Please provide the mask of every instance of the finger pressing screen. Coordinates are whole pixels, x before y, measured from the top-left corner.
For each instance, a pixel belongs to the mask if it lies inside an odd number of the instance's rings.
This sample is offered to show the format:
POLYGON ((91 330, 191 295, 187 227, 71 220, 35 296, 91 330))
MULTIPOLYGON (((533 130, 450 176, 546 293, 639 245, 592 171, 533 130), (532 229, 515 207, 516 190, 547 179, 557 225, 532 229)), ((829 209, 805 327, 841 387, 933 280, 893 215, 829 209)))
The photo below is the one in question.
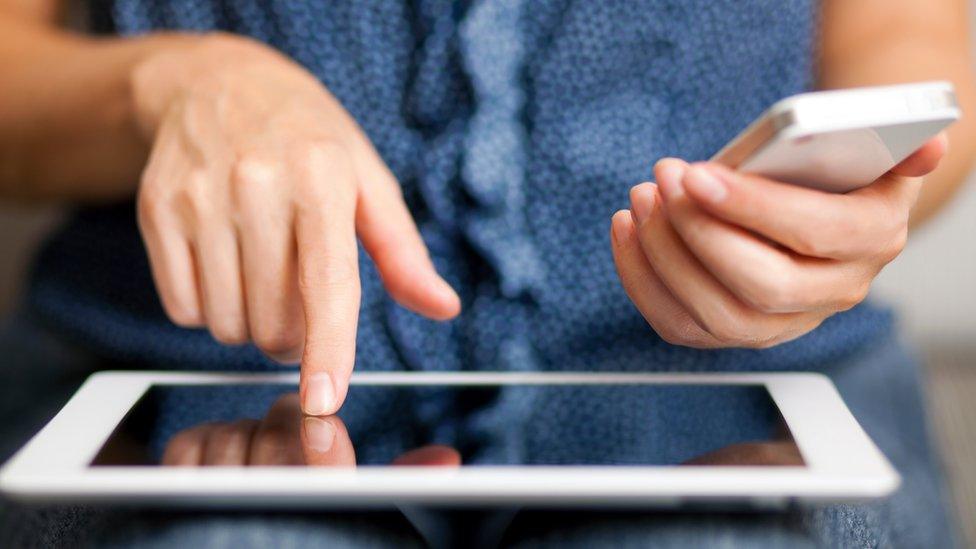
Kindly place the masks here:
POLYGON ((312 466, 326 466, 349 467, 355 466, 356 462, 354 447, 344 424, 338 416, 331 416, 321 417, 309 416, 302 419, 301 446, 305 464, 312 466))
POLYGON ((308 176, 310 180, 307 202, 300 204, 296 213, 296 237, 298 245, 298 278, 305 319, 305 345, 302 359, 300 389, 303 411, 310 415, 328 415, 336 412, 344 399, 355 358, 355 349, 361 290, 358 265, 358 253, 354 222, 356 191, 348 163, 335 155, 313 154, 308 176))

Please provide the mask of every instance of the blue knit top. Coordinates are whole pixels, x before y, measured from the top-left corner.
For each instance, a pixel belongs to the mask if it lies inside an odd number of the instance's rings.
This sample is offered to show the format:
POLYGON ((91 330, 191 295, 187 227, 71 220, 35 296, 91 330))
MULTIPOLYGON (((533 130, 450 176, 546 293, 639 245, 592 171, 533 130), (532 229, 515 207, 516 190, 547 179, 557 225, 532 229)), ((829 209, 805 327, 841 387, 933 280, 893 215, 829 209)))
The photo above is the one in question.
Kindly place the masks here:
MULTIPOLYGON (((811 87, 818 4, 812 0, 641 0, 613 1, 527 0, 306 0, 90 0, 94 26, 99 32, 134 35, 160 29, 227 30, 272 44, 319 77, 357 119, 397 177, 439 270, 459 292, 465 309, 459 318, 445 324, 426 320, 398 306, 384 292, 369 257, 361 253, 363 288, 356 368, 362 370, 656 370, 680 371, 818 369, 890 330, 890 314, 867 303, 833 317, 809 335, 768 350, 698 350, 670 345, 656 336, 625 295, 615 271, 608 239, 612 212, 628 205, 628 188, 651 177, 652 163, 666 155, 696 160, 708 158, 774 101, 811 87)), ((179 329, 167 320, 157 300, 130 201, 114 207, 79 210, 42 252, 33 275, 28 305, 52 327, 106 357, 164 368, 254 370, 279 369, 252 346, 228 347, 214 342, 206 331, 179 329)), ((501 401, 484 409, 484 421, 503 421, 519 411, 501 401)), ((437 398, 420 415, 438 416, 437 398)))

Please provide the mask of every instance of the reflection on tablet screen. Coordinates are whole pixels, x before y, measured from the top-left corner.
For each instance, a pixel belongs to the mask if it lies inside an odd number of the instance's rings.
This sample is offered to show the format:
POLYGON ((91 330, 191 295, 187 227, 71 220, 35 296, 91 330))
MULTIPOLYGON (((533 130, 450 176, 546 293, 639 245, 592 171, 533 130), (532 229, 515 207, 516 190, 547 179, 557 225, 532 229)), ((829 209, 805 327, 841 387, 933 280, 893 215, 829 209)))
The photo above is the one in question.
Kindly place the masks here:
POLYGON ((761 385, 529 385, 477 387, 351 385, 345 404, 337 416, 315 418, 302 416, 294 385, 160 385, 151 387, 127 415, 100 450, 91 465, 235 466, 298 465, 344 467, 386 465, 771 465, 804 465, 803 459, 769 392, 761 385))

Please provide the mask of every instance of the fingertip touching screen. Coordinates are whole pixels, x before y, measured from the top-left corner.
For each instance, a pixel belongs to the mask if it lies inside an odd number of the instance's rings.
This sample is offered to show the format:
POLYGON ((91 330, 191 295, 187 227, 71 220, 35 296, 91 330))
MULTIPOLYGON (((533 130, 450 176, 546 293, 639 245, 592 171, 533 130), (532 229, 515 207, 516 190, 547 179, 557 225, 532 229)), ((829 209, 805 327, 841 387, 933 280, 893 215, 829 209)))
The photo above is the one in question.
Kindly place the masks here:
POLYGON ((341 411, 335 416, 311 417, 302 415, 295 385, 240 384, 236 385, 155 385, 149 388, 102 446, 91 466, 266 466, 363 467, 391 465, 449 466, 526 466, 559 465, 697 466, 734 465, 801 466, 805 464, 789 429, 764 385, 621 384, 457 386, 352 385, 341 411))

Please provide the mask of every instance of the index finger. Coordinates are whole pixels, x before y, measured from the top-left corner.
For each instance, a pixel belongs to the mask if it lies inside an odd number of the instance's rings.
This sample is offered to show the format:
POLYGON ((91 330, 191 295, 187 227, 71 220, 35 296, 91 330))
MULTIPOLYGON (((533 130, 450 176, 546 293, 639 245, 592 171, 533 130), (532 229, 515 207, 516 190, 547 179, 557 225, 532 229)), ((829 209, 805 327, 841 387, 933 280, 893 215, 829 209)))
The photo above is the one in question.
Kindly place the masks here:
POLYGON ((271 407, 266 415, 256 426, 250 443, 248 465, 257 466, 282 465, 299 465, 303 463, 303 458, 300 445, 300 423, 302 415, 297 402, 297 395, 293 393, 280 397, 271 407))
POLYGON ((302 448, 305 464, 311 466, 353 467, 356 463, 355 451, 349 435, 344 424, 338 416, 308 417, 303 418, 301 436, 302 448))
POLYGON ((326 415, 335 413, 344 399, 355 358, 355 347, 361 291, 359 278, 357 242, 355 231, 355 203, 356 189, 348 162, 341 155, 313 153, 310 159, 310 190, 305 194, 308 200, 297 205, 295 225, 298 248, 299 287, 304 310, 306 331, 301 367, 300 392, 303 412, 310 415, 326 415))
POLYGON ((461 456, 457 449, 446 445, 432 444, 410 450, 402 454, 393 460, 392 465, 397 466, 453 467, 459 467, 461 464, 461 456))

